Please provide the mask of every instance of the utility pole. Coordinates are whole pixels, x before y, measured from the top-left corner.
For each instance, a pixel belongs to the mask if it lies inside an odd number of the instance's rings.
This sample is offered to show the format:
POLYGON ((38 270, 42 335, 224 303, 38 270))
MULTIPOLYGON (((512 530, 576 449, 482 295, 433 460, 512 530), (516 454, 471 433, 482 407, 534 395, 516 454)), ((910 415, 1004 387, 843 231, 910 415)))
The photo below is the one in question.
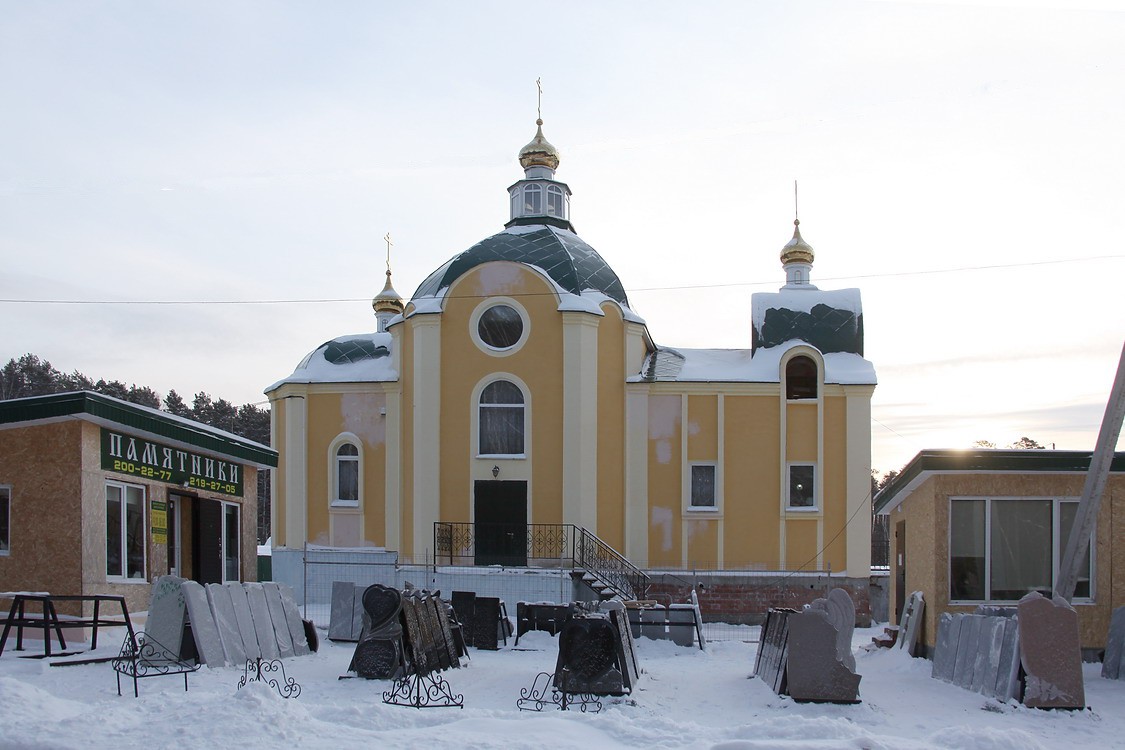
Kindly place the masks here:
POLYGON ((1125 344, 1123 349, 1095 448, 1091 460, 1079 505, 1060 566, 1054 593, 1070 602, 1073 597, 1080 565, 1087 551, 1094 522, 1099 509, 1125 414, 1125 344))

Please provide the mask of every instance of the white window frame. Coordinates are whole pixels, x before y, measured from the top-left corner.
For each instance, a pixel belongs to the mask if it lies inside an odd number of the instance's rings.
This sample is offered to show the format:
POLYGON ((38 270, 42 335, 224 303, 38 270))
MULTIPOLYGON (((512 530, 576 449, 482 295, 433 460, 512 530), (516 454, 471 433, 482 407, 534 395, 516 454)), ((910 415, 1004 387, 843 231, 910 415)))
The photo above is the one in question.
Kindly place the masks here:
POLYGON ((523 186, 522 193, 522 215, 527 216, 535 216, 544 215, 544 192, 542 184, 532 183, 523 186), (534 207, 530 201, 533 193, 539 205, 534 207))
POLYGON ((12 493, 13 489, 11 485, 0 485, 0 503, 2 503, 2 507, 0 507, 0 519, 4 523, 3 527, 5 534, 0 537, 0 556, 9 556, 11 548, 11 515, 12 493))
POLYGON ((722 480, 720 468, 716 461, 695 461, 687 464, 684 500, 684 510, 693 513, 717 513, 721 511, 722 495, 722 480), (711 505, 695 505, 693 499, 694 474, 697 467, 710 467, 713 471, 713 492, 711 505))
POLYGON ((242 581, 242 520, 241 516, 242 506, 237 503, 222 501, 222 510, 221 558, 222 562, 222 583, 242 581), (229 541, 227 523, 227 517, 232 509, 237 522, 236 536, 237 554, 235 558, 236 566, 235 576, 230 578, 226 567, 227 559, 227 549, 229 541))
POLYGON ((786 462, 784 493, 786 512, 797 513, 817 512, 822 508, 821 497, 821 484, 819 474, 819 468, 817 462, 801 461, 786 462), (807 506, 794 505, 791 493, 792 473, 795 467, 810 467, 812 471, 813 490, 812 495, 812 504, 807 506))
POLYGON ((122 509, 121 516, 121 560, 123 575, 111 575, 108 570, 108 558, 105 567, 107 581, 117 583, 148 584, 147 570, 148 540, 149 532, 148 521, 148 495, 146 486, 106 479, 103 486, 103 506, 106 510, 105 532, 108 536, 108 488, 113 487, 120 489, 122 509), (142 575, 138 577, 128 577, 128 492, 130 488, 140 490, 142 561, 142 575))
MULTIPOLYGON (((1007 599, 994 599, 991 594, 992 564, 991 542, 992 528, 992 500, 1007 501, 1016 500, 1039 501, 1048 500, 1052 502, 1051 515, 1052 530, 1051 569, 1051 589, 1056 585, 1062 556, 1065 552, 1065 540, 1060 539, 1061 529, 1061 508, 1064 503, 1078 503, 1080 498, 1051 496, 949 496, 947 507, 947 552, 944 564, 947 576, 946 591, 950 604, 969 604, 992 603, 1013 604, 1019 600, 1007 599), (984 517, 984 599, 953 599, 952 553, 952 514, 954 501, 977 501, 984 501, 985 510, 984 517)), ((1090 558, 1090 595, 1086 597, 1074 596, 1072 603, 1095 603, 1097 595, 1097 558, 1096 549, 1097 529, 1096 521, 1091 533, 1088 553, 1090 558)))
POLYGON ((474 310, 469 317, 469 335, 479 349, 492 357, 507 357, 519 351, 529 339, 531 328, 531 319, 525 307, 513 298, 504 296, 494 296, 482 301, 474 310), (511 346, 503 349, 491 346, 480 337, 479 328, 480 319, 489 309, 503 304, 513 309, 519 314, 522 324, 522 331, 519 340, 511 346))
POLYGON ((566 218, 566 210, 565 193, 562 188, 556 185, 548 185, 546 192, 546 200, 545 207, 547 215, 562 218, 566 218), (557 206, 557 210, 553 210, 557 206))
POLYGON ((352 433, 341 433, 331 443, 328 450, 329 480, 329 506, 333 509, 348 509, 357 510, 363 507, 364 491, 364 454, 362 441, 352 433), (355 462, 357 466, 357 496, 355 500, 344 499, 340 498, 339 471, 341 461, 355 462), (342 457, 337 452, 345 445, 350 445, 356 449, 358 455, 342 457))
POLYGON ((475 396, 474 403, 475 416, 473 422, 476 441, 476 457, 492 459, 522 459, 527 458, 530 428, 530 398, 527 389, 521 381, 505 374, 497 374, 481 384, 475 396), (523 415, 522 452, 516 453, 482 453, 481 438, 481 410, 485 408, 513 408, 518 404, 481 404, 481 399, 486 389, 493 384, 502 381, 510 383, 520 391, 524 402, 518 405, 522 407, 523 415))

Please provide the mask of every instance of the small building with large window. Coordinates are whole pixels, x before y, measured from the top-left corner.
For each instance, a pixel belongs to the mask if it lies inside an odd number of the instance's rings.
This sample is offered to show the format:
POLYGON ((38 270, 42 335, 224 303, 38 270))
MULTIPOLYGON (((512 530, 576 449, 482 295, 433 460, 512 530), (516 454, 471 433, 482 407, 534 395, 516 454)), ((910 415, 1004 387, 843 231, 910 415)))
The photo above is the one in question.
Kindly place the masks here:
POLYGON ((541 120, 534 138, 518 154, 525 177, 509 186, 510 215, 502 230, 437 265, 404 303, 389 282, 375 299, 375 331, 336 338, 314 349, 291 373, 267 388, 279 461, 272 507, 275 574, 287 550, 299 554, 305 545, 384 548, 405 561, 521 565, 558 561, 559 553, 542 543, 557 525, 584 529, 643 569, 829 572, 865 581, 870 571, 870 402, 876 381, 874 367, 863 357, 863 322, 859 289, 819 290, 810 280, 814 252, 797 229, 781 251, 782 288, 751 296, 752 317, 727 350, 661 346, 629 301, 625 287, 605 259, 578 234, 571 220, 571 188, 555 178, 559 152, 544 138, 541 120), (444 523, 474 526, 475 532, 437 534, 444 523))
MULTIPOLYGON (((942 613, 972 613, 978 605, 1013 605, 1032 590, 1051 595, 1082 493, 1091 456, 1089 451, 976 449, 920 451, 875 498, 875 512, 889 517, 892 586, 890 608, 898 622, 905 599, 914 591, 922 591, 926 602, 920 644, 930 654, 936 642, 937 622, 942 613)), ((1125 557, 1115 545, 1125 531, 1125 453, 1116 453, 1072 601, 1078 613, 1082 646, 1089 654, 1104 647, 1112 609, 1125 605, 1125 557)))
POLYGON ((0 401, 0 591, 45 591, 58 595, 123 594, 130 608, 141 611, 148 607, 151 580, 169 573, 206 583, 256 579, 257 472, 277 465, 277 453, 270 448, 197 422, 92 392, 76 392, 0 401))

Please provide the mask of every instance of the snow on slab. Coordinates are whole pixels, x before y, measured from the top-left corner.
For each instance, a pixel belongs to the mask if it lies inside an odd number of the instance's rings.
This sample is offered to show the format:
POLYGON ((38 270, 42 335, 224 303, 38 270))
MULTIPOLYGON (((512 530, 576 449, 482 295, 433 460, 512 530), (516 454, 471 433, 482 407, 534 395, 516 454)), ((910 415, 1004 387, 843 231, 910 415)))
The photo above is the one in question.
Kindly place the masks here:
MULTIPOLYGON (((643 673, 634 694, 624 699, 604 698, 605 710, 595 715, 572 711, 519 712, 515 705, 521 688, 529 686, 537 673, 554 669, 558 641, 544 632, 523 635, 518 650, 474 651, 465 668, 442 673, 453 689, 464 695, 466 709, 419 710, 382 704, 386 681, 337 680, 346 670, 355 644, 334 644, 322 638, 320 652, 286 660, 285 671, 303 687, 300 696, 286 701, 261 683, 236 690, 242 666, 204 670, 190 675, 187 693, 179 676, 141 681, 140 698, 118 697, 110 664, 52 668, 40 660, 23 660, 6 650, 0 658, 0 747, 131 747, 285 747, 336 750, 359 747, 509 750, 516 748, 688 748, 828 750, 1043 750, 1063 747, 1120 748, 1125 734, 1125 682, 1100 679, 1097 664, 1083 665, 1089 711, 1043 711, 998 702, 929 677, 929 661, 909 658, 901 651, 856 652, 862 703, 854 705, 800 704, 774 694, 760 679, 749 679, 758 646, 738 641, 718 641, 706 652, 642 638, 635 642, 643 673)), ((882 628, 856 629, 853 645, 864 644, 882 628)))

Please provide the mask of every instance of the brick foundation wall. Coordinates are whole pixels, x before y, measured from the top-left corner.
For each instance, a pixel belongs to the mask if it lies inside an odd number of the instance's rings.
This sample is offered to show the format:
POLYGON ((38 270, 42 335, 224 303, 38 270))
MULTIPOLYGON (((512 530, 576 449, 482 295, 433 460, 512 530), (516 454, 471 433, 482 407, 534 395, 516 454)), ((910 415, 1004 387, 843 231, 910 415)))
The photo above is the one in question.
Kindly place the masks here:
POLYGON ((704 621, 760 625, 770 607, 781 607, 798 609, 816 599, 825 597, 831 588, 844 588, 851 597, 856 609, 856 626, 868 627, 872 624, 870 581, 866 579, 822 576, 787 576, 783 573, 725 575, 720 573, 696 573, 690 581, 681 575, 651 573, 647 598, 665 602, 670 598, 673 603, 690 601, 692 582, 696 583, 696 589, 704 621))

